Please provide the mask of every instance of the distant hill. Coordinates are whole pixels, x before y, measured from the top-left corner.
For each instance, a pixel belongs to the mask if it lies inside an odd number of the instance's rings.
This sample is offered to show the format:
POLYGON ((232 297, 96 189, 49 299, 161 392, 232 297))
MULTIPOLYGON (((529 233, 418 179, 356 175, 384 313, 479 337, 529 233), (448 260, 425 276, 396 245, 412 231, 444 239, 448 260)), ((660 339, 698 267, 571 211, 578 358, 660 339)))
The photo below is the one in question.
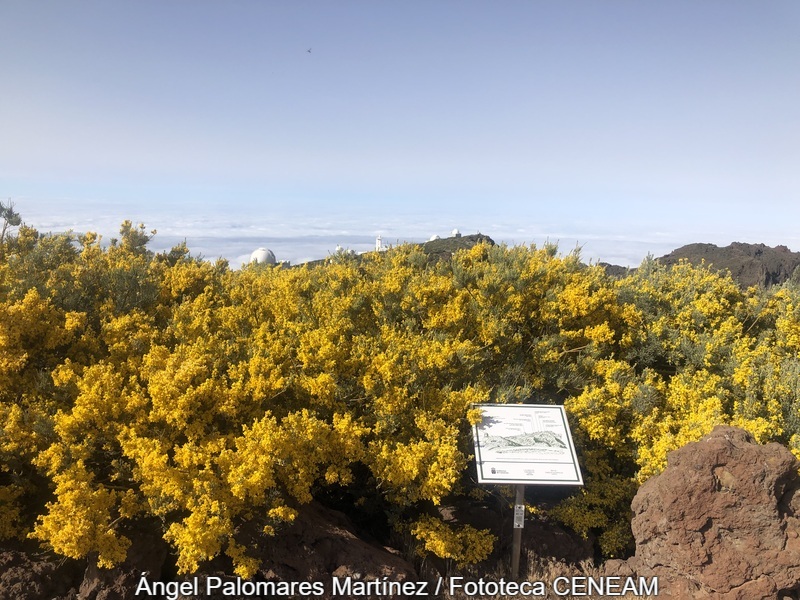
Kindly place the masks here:
POLYGON ((465 235, 451 237, 433 240, 426 242, 422 245, 423 250, 428 256, 428 261, 449 260, 456 251, 463 249, 468 249, 482 242, 495 246, 495 242, 489 237, 479 233, 477 234, 465 235))
POLYGON ((780 245, 773 248, 762 244, 752 244, 735 242, 723 248, 712 244, 699 243, 686 245, 658 259, 663 264, 672 266, 684 258, 693 264, 699 264, 702 260, 719 270, 727 270, 742 287, 759 286, 768 286, 780 284, 790 279, 800 265, 800 252, 792 252, 786 246, 780 245))
MULTIPOLYGON (((696 265, 702 262, 719 271, 728 271, 741 287, 760 286, 767 287, 783 283, 793 277, 800 278, 800 252, 793 252, 783 245, 772 247, 761 244, 752 244, 735 242, 723 248, 709 243, 694 243, 683 246, 655 260, 669 267, 684 259, 696 265)), ((623 276, 634 269, 604 263, 600 263, 611 276, 623 276)))
MULTIPOLYGON (((415 245, 421 246, 423 251, 428 257, 428 263, 434 263, 440 260, 449 260, 456 251, 464 249, 469 249, 480 243, 486 243, 493 246, 496 243, 488 236, 478 233, 477 234, 461 235, 433 240, 415 245)), ((310 261, 294 266, 299 267, 303 266, 312 267, 322 266, 328 262, 331 258, 310 261)), ((358 260, 370 256, 373 252, 368 252, 358 255, 354 255, 358 260)))
POLYGON ((637 271, 635 267, 631 268, 604 262, 598 262, 599 266, 603 267, 608 275, 615 277, 623 277, 631 273, 637 271))

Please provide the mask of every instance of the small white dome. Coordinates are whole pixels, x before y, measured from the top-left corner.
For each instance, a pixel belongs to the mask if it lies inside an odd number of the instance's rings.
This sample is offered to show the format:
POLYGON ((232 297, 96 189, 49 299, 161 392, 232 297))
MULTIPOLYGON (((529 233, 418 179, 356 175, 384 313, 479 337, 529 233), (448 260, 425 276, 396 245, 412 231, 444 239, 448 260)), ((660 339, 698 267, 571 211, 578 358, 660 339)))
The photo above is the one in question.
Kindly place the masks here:
POLYGON ((250 263, 253 263, 275 265, 276 263, 276 258, 274 254, 271 250, 262 247, 257 249, 253 251, 250 257, 250 263))
POLYGON ((452 230, 452 234, 450 234, 454 237, 460 237, 461 235, 460 231, 457 228, 452 230))
POLYGON ((430 237, 429 241, 434 241, 440 239, 440 236, 436 234, 435 234, 430 237))

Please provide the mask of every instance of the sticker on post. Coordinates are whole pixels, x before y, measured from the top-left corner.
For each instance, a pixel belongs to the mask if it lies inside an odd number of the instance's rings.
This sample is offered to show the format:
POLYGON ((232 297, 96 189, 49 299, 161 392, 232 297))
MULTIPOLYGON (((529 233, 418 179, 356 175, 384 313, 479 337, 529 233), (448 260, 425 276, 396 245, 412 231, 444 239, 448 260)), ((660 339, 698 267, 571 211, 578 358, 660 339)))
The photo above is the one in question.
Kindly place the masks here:
POLYGON ((514 510, 514 529, 520 529, 524 528, 524 519, 525 509, 524 505, 515 505, 514 510))

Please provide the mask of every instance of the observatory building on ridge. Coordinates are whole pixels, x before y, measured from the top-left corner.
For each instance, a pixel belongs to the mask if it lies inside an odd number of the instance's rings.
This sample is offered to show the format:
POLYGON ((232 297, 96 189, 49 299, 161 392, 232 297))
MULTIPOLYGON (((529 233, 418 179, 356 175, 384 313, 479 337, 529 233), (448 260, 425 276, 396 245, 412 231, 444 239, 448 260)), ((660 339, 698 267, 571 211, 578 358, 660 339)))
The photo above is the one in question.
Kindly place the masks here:
MULTIPOLYGON (((289 260, 278 261, 273 251, 265 247, 259 247, 252 252, 248 262, 242 264, 250 264, 287 267, 292 266, 289 260)), ((333 256, 356 256, 356 250, 346 248, 337 243, 333 256)), ((376 252, 384 252, 390 249, 392 245, 386 245, 383 240, 382 235, 378 234, 375 240, 375 246, 374 248, 376 252)), ((331 257, 329 255, 328 259, 311 260, 304 263, 310 265, 321 264, 329 261, 331 257)), ((450 238, 462 238, 460 230, 456 228, 450 234, 450 238)), ((429 242, 433 242, 441 239, 437 233, 430 237, 429 242)), ((487 237, 478 233, 476 237, 481 238, 487 237)), ((472 238, 475 236, 468 236, 467 237, 472 238)))
POLYGON ((250 257, 250 263, 264 264, 269 265, 276 265, 277 262, 274 253, 269 249, 261 247, 253 251, 250 257))

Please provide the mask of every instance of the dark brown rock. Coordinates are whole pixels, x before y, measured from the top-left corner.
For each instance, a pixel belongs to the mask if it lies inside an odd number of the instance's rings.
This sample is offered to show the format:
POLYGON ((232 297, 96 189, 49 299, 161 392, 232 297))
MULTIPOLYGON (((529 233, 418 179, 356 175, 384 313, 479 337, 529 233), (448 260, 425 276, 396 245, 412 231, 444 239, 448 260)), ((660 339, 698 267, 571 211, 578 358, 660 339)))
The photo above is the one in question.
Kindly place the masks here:
POLYGON ((271 538, 266 542, 261 554, 266 575, 289 581, 311 581, 328 578, 334 573, 338 576, 352 576, 364 579, 374 579, 386 576, 393 580, 415 579, 415 573, 412 565, 388 548, 367 543, 356 535, 350 522, 344 514, 324 507, 316 503, 305 506, 293 525, 275 538, 271 538))
POLYGON ((634 499, 632 528, 636 543, 636 555, 625 563, 608 564, 607 569, 622 574, 632 571, 641 576, 659 576, 661 595, 678 598, 705 598, 717 600, 762 600, 800 597, 800 464, 788 450, 779 444, 756 445, 749 433, 737 428, 718 426, 709 435, 670 454, 666 470, 643 485, 634 499))
POLYGON ((137 597, 135 593, 138 581, 144 572, 150 580, 159 580, 168 554, 168 546, 155 531, 141 529, 136 531, 136 535, 131 535, 132 543, 128 550, 126 560, 118 566, 110 569, 98 567, 94 556, 90 557, 76 600, 132 600, 137 597))
MULTIPOLYGON (((324 582, 325 594, 316 597, 322 600, 330 598, 332 577, 349 577, 361 581, 371 581, 385 577, 390 581, 417 581, 417 576, 413 566, 392 549, 367 542, 357 536, 350 521, 343 513, 326 508, 315 502, 302 507, 294 523, 274 537, 253 534, 250 540, 246 541, 249 554, 260 558, 262 566, 251 582, 324 582)), ((196 573, 204 589, 207 576, 216 576, 227 582, 233 579, 231 562, 223 557, 219 557, 196 573)), ((224 600, 226 596, 201 594, 197 596, 181 596, 181 600, 224 600)), ((194 575, 180 579, 190 580, 194 575)))
POLYGON ((56 556, 50 553, 36 552, 19 544, 19 548, 5 548, 0 551, 0 600, 50 600, 56 598, 74 598, 86 564, 56 556))
MULTIPOLYGON (((97 566, 95 556, 88 560, 74 561, 39 551, 34 547, 7 547, 0 550, 0 600, 134 600, 137 586, 143 575, 149 584, 160 582, 167 584, 198 579, 201 590, 205 591, 205 578, 213 575, 225 582, 233 580, 233 567, 229 558, 222 555, 207 563, 195 574, 179 577, 174 574, 174 557, 169 557, 169 548, 155 529, 140 524, 140 528, 126 533, 132 541, 125 562, 109 570, 97 566)), ((417 575, 412 565, 392 549, 367 542, 359 538, 345 515, 312 502, 302 508, 296 521, 275 537, 244 531, 249 553, 262 561, 262 568, 251 581, 258 582, 324 582, 326 594, 318 597, 323 600, 330 597, 331 579, 335 577, 366 581, 386 578, 391 581, 417 581, 417 575)), ((227 599, 231 596, 201 593, 197 596, 179 596, 207 600, 227 599)))

